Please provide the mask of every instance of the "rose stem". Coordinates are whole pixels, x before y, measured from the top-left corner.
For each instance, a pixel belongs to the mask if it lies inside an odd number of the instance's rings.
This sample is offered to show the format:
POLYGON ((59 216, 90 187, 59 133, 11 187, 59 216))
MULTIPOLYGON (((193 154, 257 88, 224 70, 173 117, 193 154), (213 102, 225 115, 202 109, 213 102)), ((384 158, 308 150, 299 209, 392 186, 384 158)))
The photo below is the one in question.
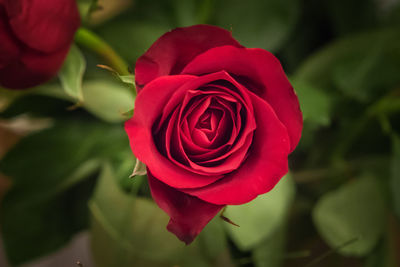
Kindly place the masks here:
POLYGON ((99 36, 93 32, 88 29, 80 27, 76 33, 75 38, 76 43, 90 50, 98 55, 104 59, 110 66, 113 69, 120 75, 131 75, 128 68, 128 64, 122 59, 108 43, 99 36))

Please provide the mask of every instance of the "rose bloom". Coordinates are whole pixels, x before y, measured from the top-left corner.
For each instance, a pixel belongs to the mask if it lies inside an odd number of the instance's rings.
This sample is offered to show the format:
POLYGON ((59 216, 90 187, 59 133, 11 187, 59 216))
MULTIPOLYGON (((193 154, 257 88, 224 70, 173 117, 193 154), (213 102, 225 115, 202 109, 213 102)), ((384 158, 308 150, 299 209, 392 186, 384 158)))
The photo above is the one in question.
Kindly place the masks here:
POLYGON ((192 242, 209 221, 226 205, 236 205, 245 203, 271 190, 288 171, 288 155, 298 144, 302 128, 302 116, 297 97, 278 60, 270 53, 262 49, 242 47, 232 36, 230 32, 214 26, 198 25, 193 27, 178 28, 163 35, 137 60, 135 71, 138 94, 133 117, 125 123, 125 128, 130 140, 131 149, 138 159, 146 164, 149 184, 154 201, 171 217, 167 229, 187 244, 192 242))
POLYGON ((80 24, 80 17, 75 0, 0 0, 0 85, 8 88, 19 89, 31 87, 45 82, 57 74, 68 52, 75 33, 80 24))

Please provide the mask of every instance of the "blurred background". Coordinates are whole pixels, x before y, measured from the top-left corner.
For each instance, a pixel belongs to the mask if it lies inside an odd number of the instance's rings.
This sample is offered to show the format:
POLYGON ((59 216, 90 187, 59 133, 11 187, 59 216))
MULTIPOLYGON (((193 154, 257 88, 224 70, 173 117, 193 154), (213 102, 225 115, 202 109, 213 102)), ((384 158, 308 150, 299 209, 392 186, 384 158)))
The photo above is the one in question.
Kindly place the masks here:
POLYGON ((400 1, 396 0, 164 0, 78 0, 84 28, 91 30, 107 43, 134 69, 135 61, 161 35, 172 28, 202 23, 217 25, 229 30, 244 46, 263 48, 272 52, 279 58, 298 95, 304 118, 304 128, 300 144, 290 157, 290 173, 270 192, 245 205, 228 207, 224 215, 241 226, 232 226, 217 216, 190 246, 185 246, 164 228, 169 218, 151 200, 145 177, 129 178, 135 162, 122 126, 135 102, 129 82, 124 84, 106 70, 96 67, 97 64, 107 64, 104 59, 77 39, 58 78, 46 84, 26 91, 0 90, 0 223, 1 229, 0 266, 45 267, 49 266, 120 267, 130 266, 211 267, 345 266, 358 267, 400 267, 400 1), (71 83, 74 93, 65 90, 71 83))

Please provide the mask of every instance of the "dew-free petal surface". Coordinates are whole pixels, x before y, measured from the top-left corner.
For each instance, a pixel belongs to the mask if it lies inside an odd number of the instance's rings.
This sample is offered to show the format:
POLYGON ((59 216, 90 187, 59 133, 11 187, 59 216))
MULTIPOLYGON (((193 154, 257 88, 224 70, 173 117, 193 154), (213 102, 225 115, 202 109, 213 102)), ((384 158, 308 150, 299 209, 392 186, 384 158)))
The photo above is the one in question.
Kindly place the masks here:
POLYGON ((192 196, 188 195, 161 182, 148 171, 148 179, 151 192, 153 198, 160 208, 164 210, 170 217, 170 220, 168 224, 167 229, 174 234, 181 240, 187 244, 191 243, 195 238, 207 224, 224 206, 211 204, 192 196))
POLYGON ((135 68, 135 76, 137 89, 140 90, 148 83, 158 77, 165 75, 170 75, 179 74, 182 69, 195 57, 211 48, 227 45, 231 45, 237 47, 243 47, 232 37, 231 32, 221 28, 209 25, 196 25, 191 27, 177 28, 163 35, 137 60, 135 68))

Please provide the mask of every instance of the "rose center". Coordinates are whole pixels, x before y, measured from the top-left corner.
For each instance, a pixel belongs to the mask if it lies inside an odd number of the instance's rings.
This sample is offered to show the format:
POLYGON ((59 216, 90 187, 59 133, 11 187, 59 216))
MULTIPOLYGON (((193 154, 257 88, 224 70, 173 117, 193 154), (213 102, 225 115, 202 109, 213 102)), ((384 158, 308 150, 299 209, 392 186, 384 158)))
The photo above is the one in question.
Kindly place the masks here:
POLYGON ((212 108, 209 108, 201 115, 195 127, 205 133, 205 134, 209 140, 212 140, 215 136, 218 126, 223 115, 223 112, 220 110, 212 108))

